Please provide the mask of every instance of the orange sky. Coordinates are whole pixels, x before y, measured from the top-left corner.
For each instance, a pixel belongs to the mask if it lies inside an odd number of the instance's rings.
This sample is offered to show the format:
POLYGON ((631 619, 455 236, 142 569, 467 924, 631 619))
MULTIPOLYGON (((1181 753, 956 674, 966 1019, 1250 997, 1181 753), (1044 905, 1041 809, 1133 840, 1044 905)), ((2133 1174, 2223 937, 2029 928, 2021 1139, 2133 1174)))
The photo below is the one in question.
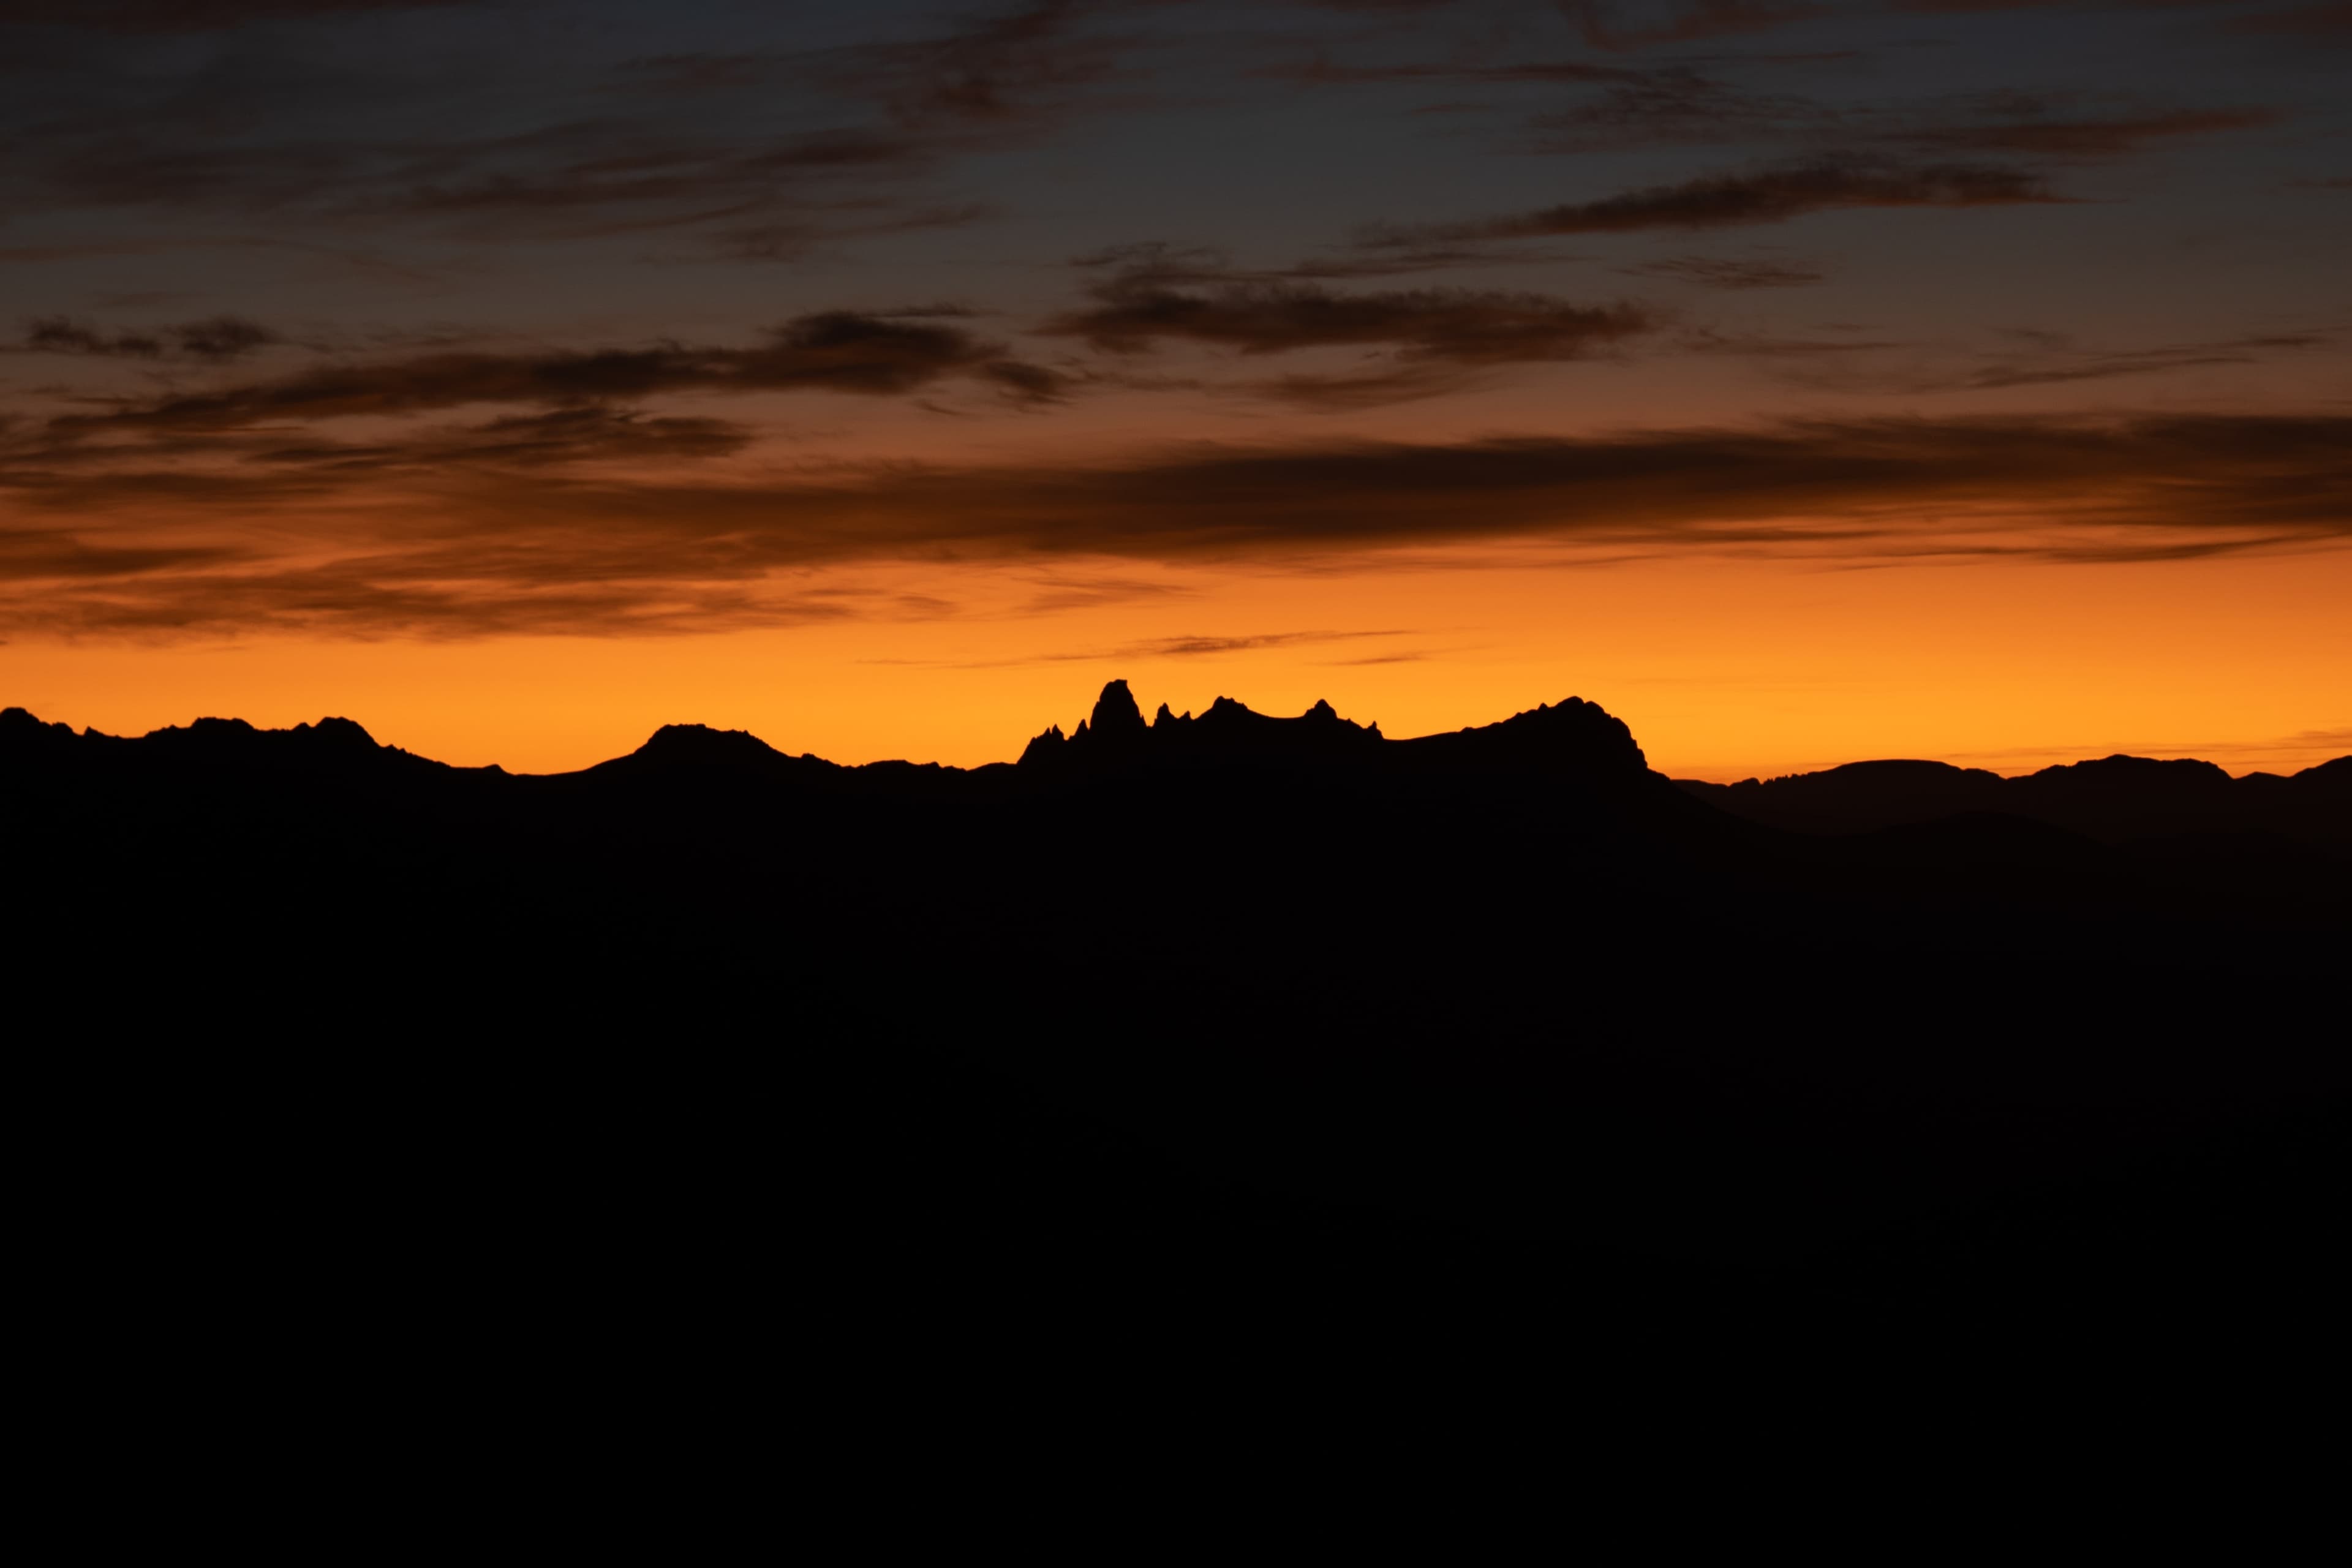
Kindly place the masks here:
POLYGON ((629 751, 662 722, 699 720, 841 760, 1002 761, 1123 676, 1145 703, 1300 712, 1318 698, 1398 736, 1483 722, 1575 694, 1623 716, 1659 768, 1718 780, 1908 754, 2019 771, 2121 750, 2293 770, 2352 750, 2352 121, 2341 10, 2298 0, 2185 0, 2159 5, 1729 5, 1701 0, 1343 5, 1326 0, 879 0, 837 7, 604 0, 0 7, 0 703, 120 733, 225 714, 280 726, 335 713, 445 761, 560 771, 629 751))
POLYGON ((1318 697, 1398 736, 1485 721, 1575 694, 1626 718, 1655 766, 1678 775, 1730 780, 1881 755, 1932 756, 2011 773, 2114 751, 2209 756, 2235 771, 2305 767, 2352 748, 2352 554, 2315 552, 2181 563, 1825 568, 1769 560, 1548 567, 1492 549, 1375 571, 1281 570, 864 568, 860 576, 906 595, 952 595, 958 611, 692 636, 314 638, 264 635, 182 642, 16 640, 0 650, 7 698, 51 719, 126 733, 221 712, 282 726, 333 712, 358 719, 382 740, 452 763, 557 772, 627 752, 660 723, 686 720, 749 730, 782 748, 854 763, 894 756, 968 765, 1010 758, 1046 722, 1075 723, 1104 679, 1127 677, 1144 703, 1199 710, 1222 693, 1272 712, 1299 712, 1318 697))

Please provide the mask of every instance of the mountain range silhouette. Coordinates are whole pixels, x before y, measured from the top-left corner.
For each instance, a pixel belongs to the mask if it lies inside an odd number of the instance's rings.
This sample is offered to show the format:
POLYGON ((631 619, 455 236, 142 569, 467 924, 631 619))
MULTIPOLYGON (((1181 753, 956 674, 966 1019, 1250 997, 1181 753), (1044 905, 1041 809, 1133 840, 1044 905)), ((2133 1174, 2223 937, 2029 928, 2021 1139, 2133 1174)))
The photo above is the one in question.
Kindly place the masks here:
POLYGON ((623 1245, 707 1282, 743 1263, 743 1237, 788 1237, 793 1267, 843 1289, 845 1322, 940 1291, 1205 1290, 1344 1277, 1382 1292, 1487 1290, 1559 1310, 1689 1310, 1730 1290, 1794 1300, 2231 1290, 2309 1301, 2329 1289, 2352 1070, 2340 1039, 2343 956, 2352 944, 2352 757, 2284 778, 2120 756, 2010 778, 1926 762, 1880 762, 1727 787, 1655 773, 1623 721, 1576 698, 1482 726, 1400 741, 1318 705, 1280 719, 1223 698, 1197 716, 1143 707, 1114 680, 1072 732, 1048 727, 1010 764, 844 766, 703 725, 666 725, 633 753, 564 775, 452 767, 382 744, 344 718, 274 731, 215 718, 129 740, 0 711, 0 805, 15 827, 16 1002, 46 1140, 110 1221, 195 1269, 251 1267, 298 1235, 498 1271, 578 1267, 623 1245))

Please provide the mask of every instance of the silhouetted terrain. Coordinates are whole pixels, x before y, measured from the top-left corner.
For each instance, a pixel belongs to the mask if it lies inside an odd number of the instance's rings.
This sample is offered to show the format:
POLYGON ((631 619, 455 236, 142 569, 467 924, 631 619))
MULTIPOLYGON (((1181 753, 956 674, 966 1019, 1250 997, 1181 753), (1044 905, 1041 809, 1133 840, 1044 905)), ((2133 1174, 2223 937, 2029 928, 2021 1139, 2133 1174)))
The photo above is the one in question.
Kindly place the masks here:
POLYGON ((1681 788, 1735 816, 1801 833, 1850 834, 1921 823, 1970 812, 1996 812, 2050 824, 2111 844, 2193 834, 2257 834, 2352 848, 2352 755, 2286 776, 2257 772, 2237 779, 2210 762, 2115 756, 2044 769, 2018 779, 1939 763, 1899 760, 1852 763, 1818 773, 1726 785, 1678 780, 1681 788))
POLYGON ((1391 741, 1330 710, 1272 719, 1233 702, 1149 721, 1118 681, 1073 734, 1048 729, 1011 765, 842 767, 738 733, 670 725, 630 755, 564 776, 452 768, 383 746, 343 719, 273 732, 214 719, 128 741, 0 714, 0 798, 11 825, 18 1064, 58 1188, 115 1216, 88 1246, 152 1250, 164 1274, 294 1257, 370 1289, 424 1291, 441 1268, 484 1278, 620 1268, 735 1291, 776 1279, 886 1335, 935 1310, 1111 1316, 1139 1301, 1347 1279, 1367 1289, 1648 1311, 1739 1300, 2238 1294, 2295 1303, 2331 1289, 2351 1063, 2343 1042, 2352 757, 2283 780, 2117 757, 2012 781, 1927 763, 1871 763, 1759 785, 1681 786, 1652 771, 1622 722, 1577 700, 1455 733, 1391 741))

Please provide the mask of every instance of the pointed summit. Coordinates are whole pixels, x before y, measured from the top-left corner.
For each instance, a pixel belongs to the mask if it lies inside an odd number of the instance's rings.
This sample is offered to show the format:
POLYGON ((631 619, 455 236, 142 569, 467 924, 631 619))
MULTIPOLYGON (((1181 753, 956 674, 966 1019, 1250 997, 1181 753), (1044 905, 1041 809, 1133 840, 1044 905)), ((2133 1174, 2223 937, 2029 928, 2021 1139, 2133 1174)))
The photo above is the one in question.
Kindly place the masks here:
POLYGON ((1145 733, 1147 726, 1139 707, 1124 679, 1116 679, 1106 684, 1089 717, 1091 732, 1101 739, 1122 739, 1145 733))

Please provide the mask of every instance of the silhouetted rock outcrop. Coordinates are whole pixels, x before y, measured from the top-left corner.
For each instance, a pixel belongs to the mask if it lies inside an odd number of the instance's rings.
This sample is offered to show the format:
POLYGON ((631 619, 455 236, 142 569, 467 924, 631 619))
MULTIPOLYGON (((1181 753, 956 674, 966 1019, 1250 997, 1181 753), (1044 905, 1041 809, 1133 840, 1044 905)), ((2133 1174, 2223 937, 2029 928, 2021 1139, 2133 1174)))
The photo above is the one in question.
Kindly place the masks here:
POLYGON ((1137 742, 1147 733, 1147 727, 1139 708, 1124 679, 1115 679, 1106 684, 1090 714, 1090 735, 1098 744, 1125 745, 1137 742))
POLYGON ((32 756, 53 752, 58 749, 71 746, 77 738, 70 726, 61 722, 44 722, 22 707, 12 706, 0 710, 0 757, 32 756))
POLYGON ((1125 679, 1108 682, 1091 714, 1066 739, 1053 727, 1032 741, 1020 760, 1024 766, 1040 769, 1082 769, 1189 766, 1221 761, 1298 760, 1353 752, 1381 740, 1377 725, 1359 725, 1340 718, 1327 701, 1319 700, 1298 719, 1285 719, 1258 713, 1222 695, 1201 716, 1174 715, 1164 702, 1149 726, 1125 679))
POLYGON ((671 766, 756 766, 790 760, 762 741, 744 731, 723 731, 698 724, 672 724, 660 727, 632 756, 646 763, 671 766))
POLYGON ((1646 758, 1627 726, 1598 705, 1573 697, 1557 704, 1543 704, 1497 723, 1398 742, 1431 760, 1475 758, 1582 773, 1594 778, 1628 780, 1647 775, 1646 758))

